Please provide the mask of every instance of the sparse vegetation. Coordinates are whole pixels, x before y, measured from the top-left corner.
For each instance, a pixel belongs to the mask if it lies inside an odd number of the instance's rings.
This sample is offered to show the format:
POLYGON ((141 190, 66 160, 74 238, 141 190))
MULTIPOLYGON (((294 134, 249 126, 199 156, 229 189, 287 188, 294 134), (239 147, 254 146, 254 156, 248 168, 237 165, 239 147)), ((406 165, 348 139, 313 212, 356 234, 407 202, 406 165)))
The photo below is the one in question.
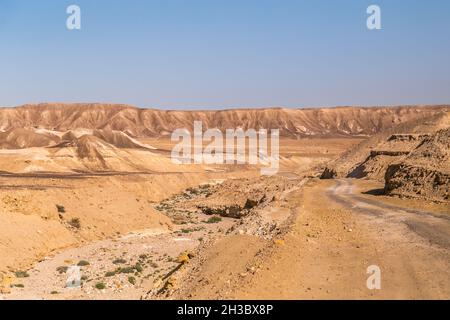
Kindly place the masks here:
POLYGON ((127 267, 123 268, 119 268, 117 269, 117 273, 130 274, 135 272, 135 268, 133 267, 127 267))
POLYGON ((143 271, 143 268, 141 264, 140 263, 136 263, 135 267, 134 267, 136 271, 140 273, 141 272, 143 271))
POLYGON ((56 207, 58 212, 59 213, 61 214, 66 213, 65 207, 63 205, 59 205, 57 203, 56 207))
POLYGON ((78 262, 77 266, 82 267, 90 265, 90 264, 89 262, 85 260, 82 260, 78 262))
POLYGON ((122 268, 122 267, 117 268, 115 272, 117 274, 133 274, 137 275, 143 271, 144 269, 142 263, 138 262, 133 266, 130 266, 122 268))
POLYGON ((136 283, 136 278, 132 276, 128 277, 129 284, 130 283, 133 285, 137 284, 136 283))
POLYGON ((113 262, 113 264, 125 264, 127 261, 121 258, 117 258, 119 259, 115 259, 113 262))
POLYGON ((12 284, 11 287, 14 288, 14 287, 19 288, 24 288, 24 285, 22 284, 12 284))
POLYGON ((15 274, 16 277, 19 278, 25 278, 29 277, 29 274, 25 271, 16 271, 15 274))
POLYGON ((212 217, 211 217, 207 220, 204 222, 211 224, 218 223, 222 221, 222 218, 218 216, 214 216, 212 217))
POLYGON ((68 222, 70 226, 75 227, 73 228, 80 229, 81 227, 81 223, 79 218, 74 218, 72 219, 68 222))
POLYGON ((116 275, 116 271, 108 271, 107 273, 106 271, 105 277, 112 277, 116 275))
POLYGON ((57 291, 53 291, 49 294, 54 295, 56 295, 60 293, 57 291))
POLYGON ((67 266, 59 266, 61 267, 57 267, 56 271, 60 273, 58 274, 63 274, 67 272, 68 268, 67 266))
POLYGON ((102 290, 106 288, 106 287, 105 283, 101 282, 97 282, 99 283, 96 283, 95 288, 99 290, 102 290))

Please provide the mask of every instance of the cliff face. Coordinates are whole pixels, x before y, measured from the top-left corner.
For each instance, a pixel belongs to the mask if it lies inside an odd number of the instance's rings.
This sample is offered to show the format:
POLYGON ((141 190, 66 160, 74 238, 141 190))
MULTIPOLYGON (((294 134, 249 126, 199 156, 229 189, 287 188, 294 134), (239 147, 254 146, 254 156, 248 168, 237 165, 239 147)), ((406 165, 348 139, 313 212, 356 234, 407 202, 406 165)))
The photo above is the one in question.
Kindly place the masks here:
POLYGON ((420 197, 442 201, 450 201, 450 129, 439 130, 436 134, 424 139, 422 143, 416 148, 401 162, 390 165, 386 173, 386 193, 404 196, 420 197))
POLYGON ((405 157, 428 137, 439 131, 450 127, 450 112, 444 111, 429 115, 425 113, 419 117, 408 120, 371 136, 363 141, 358 145, 348 150, 339 158, 328 164, 330 170, 334 170, 339 177, 366 178, 384 181, 384 175, 388 165, 400 160, 405 157))
POLYGON ((140 109, 125 105, 99 104, 41 104, 37 105, 27 105, 15 108, 0 108, 0 130, 4 132, 19 128, 38 128, 63 132, 81 128, 88 129, 115 130, 124 132, 132 136, 163 136, 168 135, 176 129, 184 128, 192 130, 194 121, 202 121, 204 129, 213 128, 224 130, 240 127, 244 129, 252 128, 279 129, 282 136, 288 137, 335 136, 373 135, 395 126, 401 123, 434 115, 450 110, 450 106, 409 106, 392 108, 380 107, 369 108, 345 107, 326 109, 246 109, 215 111, 167 111, 152 109, 140 109))

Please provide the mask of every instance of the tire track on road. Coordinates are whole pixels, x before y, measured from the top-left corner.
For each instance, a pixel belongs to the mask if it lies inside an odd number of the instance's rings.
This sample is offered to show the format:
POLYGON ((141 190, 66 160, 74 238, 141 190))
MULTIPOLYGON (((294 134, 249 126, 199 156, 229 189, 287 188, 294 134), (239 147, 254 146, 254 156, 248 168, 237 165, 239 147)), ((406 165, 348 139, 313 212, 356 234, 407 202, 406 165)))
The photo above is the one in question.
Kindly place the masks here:
POLYGON ((382 219, 389 223, 402 223, 406 225, 409 230, 427 240, 431 243, 450 250, 450 216, 434 214, 430 212, 408 208, 392 205, 364 197, 355 193, 356 186, 355 181, 348 179, 342 180, 336 180, 336 184, 327 190, 327 194, 328 198, 346 208, 359 213, 373 216, 379 219, 382 219))

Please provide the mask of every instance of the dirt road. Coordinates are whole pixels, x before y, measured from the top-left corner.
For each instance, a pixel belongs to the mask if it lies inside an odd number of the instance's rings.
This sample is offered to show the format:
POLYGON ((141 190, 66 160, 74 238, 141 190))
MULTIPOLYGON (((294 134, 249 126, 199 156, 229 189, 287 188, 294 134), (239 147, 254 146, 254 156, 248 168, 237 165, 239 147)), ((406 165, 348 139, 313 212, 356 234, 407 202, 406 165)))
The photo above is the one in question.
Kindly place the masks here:
POLYGON ((371 198, 361 195, 357 185, 354 180, 338 180, 335 185, 330 188, 327 193, 328 197, 345 207, 358 213, 373 215, 385 220, 386 223, 403 223, 412 231, 432 243, 450 250, 450 214, 439 214, 422 210, 413 209, 402 206, 384 203, 381 199, 371 198))
POLYGON ((263 298, 282 299, 362 299, 366 298, 387 299, 426 299, 431 298, 450 299, 450 253, 449 249, 450 231, 449 215, 410 208, 405 200, 399 201, 400 205, 394 205, 385 200, 383 196, 374 195, 359 180, 312 181, 302 190, 291 195, 291 202, 297 205, 297 214, 293 227, 284 238, 283 245, 276 246, 272 253, 258 266, 258 271, 251 277, 241 282, 239 289, 232 293, 229 298, 259 299, 263 298), (377 265, 381 270, 381 290, 368 290, 366 283, 368 278, 367 267, 377 265))
POLYGON ((292 223, 286 234, 274 241, 265 241, 252 234, 226 236, 222 232, 230 227, 231 221, 224 221, 216 225, 205 224, 203 229, 188 234, 177 232, 156 235, 136 233, 113 240, 93 243, 83 247, 64 251, 40 263, 29 271, 30 277, 21 280, 24 288, 16 287, 8 298, 64 299, 137 299, 156 286, 159 279, 176 265, 175 259, 183 250, 192 249, 199 244, 200 239, 221 234, 219 244, 207 248, 205 264, 198 267, 199 277, 186 277, 179 280, 186 287, 175 297, 193 299, 382 299, 450 299, 450 221, 447 207, 427 204, 420 205, 410 200, 393 199, 381 195, 377 192, 378 184, 360 180, 315 180, 301 180, 297 186, 286 191, 282 198, 282 206, 269 209, 272 215, 282 212, 293 212, 292 223), (76 290, 64 289, 66 275, 58 271, 62 267, 84 259, 91 263, 85 268, 86 284, 81 288, 76 290), (108 272, 117 271, 114 261, 122 258, 130 267, 141 262, 144 274, 133 275, 137 284, 129 283, 129 274, 115 273, 107 276, 108 272), (379 266, 381 273, 381 290, 371 290, 367 288, 368 266, 379 266), (100 282, 106 284, 106 289, 99 290, 94 287, 100 282), (150 250, 149 261, 141 261, 144 254, 148 255, 150 250), (198 279, 202 279, 202 287, 198 285, 198 279))

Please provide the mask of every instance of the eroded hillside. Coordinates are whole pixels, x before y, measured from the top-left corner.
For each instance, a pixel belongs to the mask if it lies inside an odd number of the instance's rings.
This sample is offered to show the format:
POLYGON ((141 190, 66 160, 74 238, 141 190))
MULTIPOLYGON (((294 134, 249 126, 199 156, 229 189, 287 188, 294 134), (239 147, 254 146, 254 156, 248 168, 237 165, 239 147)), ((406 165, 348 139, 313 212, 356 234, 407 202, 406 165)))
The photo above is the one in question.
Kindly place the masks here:
POLYGON ((12 129, 33 127, 61 132, 79 128, 123 131, 131 136, 160 136, 169 135, 176 129, 183 128, 192 129, 194 121, 202 121, 203 129, 216 128, 221 130, 240 127, 245 129, 252 128, 279 129, 282 136, 291 137, 373 135, 403 122, 419 119, 436 114, 444 110, 449 111, 450 106, 408 106, 392 108, 384 107, 363 108, 359 107, 344 107, 325 109, 285 109, 281 108, 263 109, 239 109, 215 111, 168 111, 152 109, 140 109, 125 105, 97 104, 42 104, 38 105, 27 105, 15 108, 0 108, 0 130, 7 131, 12 129))

